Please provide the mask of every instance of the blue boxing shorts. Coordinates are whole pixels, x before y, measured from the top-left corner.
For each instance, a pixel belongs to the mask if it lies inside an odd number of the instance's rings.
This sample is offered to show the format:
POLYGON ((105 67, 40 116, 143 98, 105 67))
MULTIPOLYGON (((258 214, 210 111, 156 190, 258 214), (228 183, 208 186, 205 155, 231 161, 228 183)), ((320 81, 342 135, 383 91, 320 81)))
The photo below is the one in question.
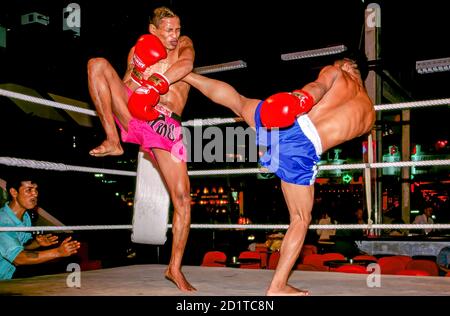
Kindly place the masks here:
POLYGON ((280 129, 271 129, 269 130, 262 126, 260 115, 260 111, 263 100, 258 105, 255 112, 256 140, 256 145, 267 147, 267 151, 260 157, 260 164, 276 174, 281 179, 286 182, 301 185, 313 185, 317 174, 317 164, 320 160, 320 156, 322 152, 321 140, 315 127, 307 115, 300 116, 291 127, 280 129))

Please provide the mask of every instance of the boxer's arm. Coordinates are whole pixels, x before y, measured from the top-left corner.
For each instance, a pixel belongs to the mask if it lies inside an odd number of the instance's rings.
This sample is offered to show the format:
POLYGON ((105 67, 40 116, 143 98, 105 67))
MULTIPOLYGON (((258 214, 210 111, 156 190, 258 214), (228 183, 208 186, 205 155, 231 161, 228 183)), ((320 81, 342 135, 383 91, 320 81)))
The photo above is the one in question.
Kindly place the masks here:
POLYGON ((186 36, 182 36, 179 40, 178 58, 176 62, 171 65, 163 75, 167 78, 170 83, 175 83, 183 78, 193 70, 193 67, 195 55, 195 51, 192 42, 190 38, 186 36))
POLYGON ((156 36, 152 34, 145 34, 140 36, 136 43, 134 47, 134 53, 132 58, 133 68, 131 75, 131 79, 141 86, 145 80, 144 73, 147 68, 155 64, 161 60, 167 58, 167 51, 160 39, 156 36))
POLYGON ((334 66, 325 66, 321 71, 315 81, 307 84, 300 89, 309 93, 314 100, 315 104, 319 101, 332 86, 337 77, 338 71, 334 66))
POLYGON ((166 94, 169 90, 170 83, 167 77, 164 75, 160 73, 154 72, 148 79, 144 79, 142 80, 142 84, 153 88, 161 95, 166 94))
POLYGON ((322 98, 331 88, 339 72, 335 66, 326 66, 321 71, 315 81, 307 84, 300 89, 295 90, 291 93, 283 92, 275 94, 265 100, 261 108, 261 120, 264 126, 271 128, 279 127, 282 128, 287 127, 293 124, 299 115, 309 112, 313 106, 319 102, 322 98))

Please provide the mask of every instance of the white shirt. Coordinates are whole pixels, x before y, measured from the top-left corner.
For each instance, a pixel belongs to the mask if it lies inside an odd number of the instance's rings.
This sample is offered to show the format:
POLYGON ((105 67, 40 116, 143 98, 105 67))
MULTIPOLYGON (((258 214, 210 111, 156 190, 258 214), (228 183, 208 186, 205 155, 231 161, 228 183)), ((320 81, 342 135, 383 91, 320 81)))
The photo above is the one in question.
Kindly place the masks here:
MULTIPOLYGON (((320 237, 319 236, 319 240, 329 240, 330 238, 330 236, 335 235, 335 229, 319 229, 318 228, 317 233, 320 237)), ((331 219, 328 215, 327 217, 319 220, 318 225, 330 225, 331 223, 331 219)))
MULTIPOLYGON (((424 214, 423 214, 415 217, 413 224, 434 224, 434 222, 432 218, 430 217, 428 217, 424 214)), ((426 228, 428 229, 424 229, 424 232, 427 234, 434 230, 430 228, 426 228)))

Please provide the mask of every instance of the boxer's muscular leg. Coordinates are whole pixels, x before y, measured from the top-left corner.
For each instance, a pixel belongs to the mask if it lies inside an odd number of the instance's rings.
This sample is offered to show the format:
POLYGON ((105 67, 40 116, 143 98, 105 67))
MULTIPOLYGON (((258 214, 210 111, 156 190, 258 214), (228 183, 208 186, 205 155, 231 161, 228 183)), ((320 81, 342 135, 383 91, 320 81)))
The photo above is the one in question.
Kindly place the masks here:
POLYGON ((89 153, 93 156, 100 157, 110 155, 120 155, 124 153, 120 143, 120 139, 115 125, 114 114, 126 130, 131 116, 127 108, 127 103, 128 97, 122 81, 119 77, 116 72, 107 60, 103 58, 94 58, 89 60, 88 65, 88 77, 89 91, 106 134, 106 140, 99 146, 93 149, 89 153))
POLYGON ((314 199, 314 185, 308 186, 294 184, 281 181, 283 193, 289 210, 290 219, 290 223, 282 244, 280 251, 280 258, 278 263, 272 280, 266 294, 275 296, 280 295, 296 295, 300 296, 305 295, 309 295, 308 291, 301 290, 288 284, 288 279, 291 271, 301 251, 311 219, 311 215, 314 199))
POLYGON ((221 105, 225 106, 244 119, 250 127, 255 127, 254 116, 255 110, 260 100, 247 98, 243 96, 230 85, 225 82, 213 79, 195 73, 191 73, 182 79, 197 89, 214 102, 221 105))
POLYGON ((165 273, 166 278, 175 283, 178 288, 183 291, 194 291, 196 290, 186 279, 181 270, 182 260, 189 233, 191 220, 191 213, 190 204, 191 200, 190 193, 190 186, 186 163, 180 161, 174 157, 167 151, 159 149, 153 149, 157 162, 168 188, 174 208, 174 213, 172 223, 172 231, 173 237, 171 258, 167 269, 165 273))

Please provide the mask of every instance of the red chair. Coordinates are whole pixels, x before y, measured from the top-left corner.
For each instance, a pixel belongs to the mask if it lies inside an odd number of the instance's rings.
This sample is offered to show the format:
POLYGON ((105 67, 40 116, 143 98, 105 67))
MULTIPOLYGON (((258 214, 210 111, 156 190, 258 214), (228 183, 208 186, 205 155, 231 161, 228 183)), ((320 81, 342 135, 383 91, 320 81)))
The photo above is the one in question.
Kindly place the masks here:
POLYGON ((273 270, 277 268, 276 267, 278 263, 280 256, 280 252, 278 251, 274 252, 272 252, 269 257, 268 268, 269 269, 273 270))
POLYGON ((338 267, 333 270, 335 272, 349 273, 364 274, 369 274, 365 267, 360 265, 347 264, 338 267))
POLYGON ((354 257, 353 258, 354 262, 356 260, 370 260, 376 262, 379 260, 374 256, 368 255, 358 255, 354 257))
POLYGON ((413 276, 430 276, 430 273, 426 271, 422 270, 405 269, 405 270, 400 271, 396 273, 396 275, 413 276))
POLYGON ((268 248, 265 246, 256 246, 255 249, 256 252, 259 252, 261 259, 261 266, 263 269, 267 268, 268 262, 268 248))
POLYGON ((322 254, 323 261, 336 260, 346 260, 346 258, 343 254, 339 253, 326 253, 322 254))
POLYGON ((405 266, 412 260, 412 257, 405 255, 395 255, 390 257, 395 258, 402 260, 404 262, 405 266))
MULTIPOLYGON (((323 265, 326 266, 325 262, 327 261, 340 260, 346 260, 346 258, 343 254, 339 253, 324 253, 323 255, 322 253, 323 265)), ((336 269, 334 268, 328 268, 329 271, 333 271, 336 269)))
POLYGON ((299 258, 299 262, 303 262, 304 257, 307 255, 313 254, 317 254, 318 253, 318 249, 317 248, 315 245, 305 244, 304 244, 300 253, 299 258))
POLYGON ((448 274, 445 275, 445 277, 450 277, 450 271, 446 273, 448 274))
POLYGON ((406 269, 406 265, 402 259, 396 258, 392 256, 388 256, 390 257, 383 257, 378 259, 378 263, 380 267, 380 270, 381 274, 387 274, 394 275, 398 273, 398 272, 406 269))
POLYGON ((309 264, 305 264, 301 263, 295 266, 295 270, 308 271, 328 271, 328 267, 324 266, 322 266, 322 267, 309 264))
POLYGON ((429 260, 417 259, 413 259, 407 264, 405 269, 412 270, 420 270, 428 272, 431 276, 438 276, 439 274, 439 269, 438 265, 434 262, 429 260))
POLYGON ((323 264, 324 263, 324 259, 322 254, 309 254, 311 255, 306 255, 303 259, 303 264, 306 265, 311 265, 316 267, 320 269, 322 269, 322 271, 328 271, 329 269, 328 267, 323 264))
POLYGON ((244 251, 240 253, 239 257, 239 261, 241 261, 240 268, 247 269, 261 269, 261 256, 259 252, 255 251, 244 251), (246 263, 245 264, 245 259, 253 259, 257 262, 253 263, 253 262, 246 263), (243 259, 244 259, 244 260, 240 260, 243 259))
POLYGON ((81 271, 93 270, 102 268, 102 264, 101 260, 93 260, 89 258, 89 252, 88 243, 86 242, 82 242, 80 243, 80 247, 78 250, 77 255, 80 261, 80 267, 81 271))
POLYGON ((225 253, 220 251, 209 251, 205 253, 201 266, 214 267, 225 267, 226 263, 227 257, 225 253))
POLYGON ((92 270, 102 269, 102 264, 101 260, 88 260, 90 261, 80 263, 80 267, 81 271, 85 271, 92 270))
POLYGON ((314 245, 308 244, 304 244, 302 248, 302 252, 303 250, 305 253, 306 254, 314 254, 318 253, 318 248, 314 245))

